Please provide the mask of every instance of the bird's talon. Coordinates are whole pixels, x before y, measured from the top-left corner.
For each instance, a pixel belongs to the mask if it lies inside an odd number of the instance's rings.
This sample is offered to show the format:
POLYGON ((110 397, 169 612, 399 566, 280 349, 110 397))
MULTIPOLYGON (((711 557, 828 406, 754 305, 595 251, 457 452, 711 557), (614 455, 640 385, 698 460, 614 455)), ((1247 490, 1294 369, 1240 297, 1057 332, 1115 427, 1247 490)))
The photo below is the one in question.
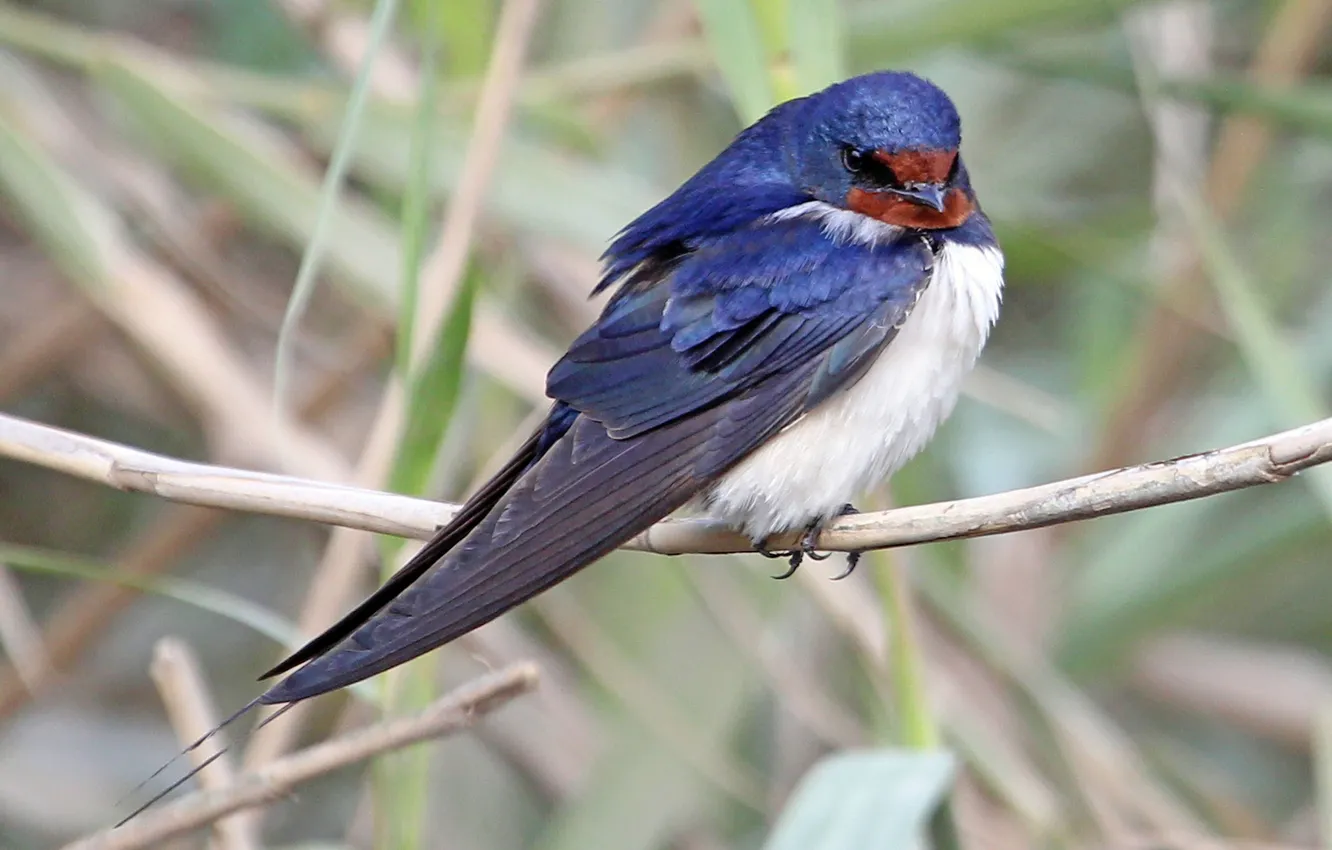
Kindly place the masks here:
POLYGON ((861 557, 861 552, 854 551, 847 553, 847 565, 845 570, 841 573, 833 577, 833 581, 840 581, 850 576, 855 570, 861 557))
POLYGON ((773 580, 784 580, 790 578, 799 568, 803 560, 804 553, 800 551, 794 551, 789 554, 789 566, 788 570, 781 574, 772 576, 773 580))

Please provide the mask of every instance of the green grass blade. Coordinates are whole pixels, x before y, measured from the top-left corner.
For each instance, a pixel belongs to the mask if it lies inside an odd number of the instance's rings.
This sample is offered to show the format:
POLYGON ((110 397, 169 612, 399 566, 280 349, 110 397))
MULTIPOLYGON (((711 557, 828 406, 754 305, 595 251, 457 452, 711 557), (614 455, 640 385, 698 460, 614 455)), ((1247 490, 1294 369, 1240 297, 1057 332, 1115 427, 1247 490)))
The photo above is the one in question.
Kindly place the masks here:
POLYGON ((390 489, 407 494, 423 494, 447 428, 457 404, 465 371, 465 355, 480 276, 474 268, 465 275, 427 360, 410 381, 407 418, 390 479, 390 489))
MULTIPOLYGON (((402 278, 397 329, 396 364, 399 375, 405 378, 410 374, 412 344, 419 289, 419 281, 429 223, 429 205, 436 119, 435 103, 438 81, 436 61, 438 50, 436 38, 428 36, 423 41, 421 49, 421 85, 411 137, 409 172, 411 176, 405 187, 402 204, 402 237, 403 245, 402 278)), ((436 2, 428 2, 424 28, 430 34, 434 29, 436 2)))
MULTIPOLYGON (((111 94, 144 137, 174 163, 211 186, 236 205, 249 221, 284 238, 291 245, 304 246, 312 239, 320 214, 320 193, 318 183, 257 138, 242 131, 217 112, 176 95, 160 84, 151 71, 132 62, 107 62, 97 67, 97 81, 111 94)), ((391 220, 369 205, 345 201, 329 211, 327 250, 331 271, 362 300, 382 311, 385 304, 396 304, 400 257, 398 241, 391 220)))
MULTIPOLYGON (((1243 359, 1259 389, 1268 399, 1275 414, 1273 427, 1290 427, 1327 417, 1327 408, 1286 335, 1276 324, 1215 220, 1199 201, 1180 192, 1181 208, 1189 225, 1197 237, 1210 278, 1221 306, 1234 333, 1243 359)), ((1326 513, 1332 517, 1332 471, 1317 467, 1299 477, 1312 486, 1326 513)))
POLYGON ((171 599, 241 624, 289 649, 293 649, 304 643, 304 639, 294 624, 269 609, 232 594, 185 580, 171 577, 145 577, 120 574, 96 561, 33 547, 0 544, 0 562, 15 568, 38 574, 108 583, 171 599))
POLYGON ((788 25, 789 48, 798 94, 812 93, 846 77, 843 22, 839 4, 833 0, 789 0, 788 25))
POLYGON ((108 235, 117 225, 110 213, 67 176, 34 141, 21 131, 19 122, 10 120, 3 94, 0 94, 0 192, 10 201, 11 207, 38 242, 43 244, 52 260, 80 285, 95 285, 110 273, 105 250, 108 235))
MULTIPOLYGON (((469 71, 485 63, 489 17, 484 6, 474 1, 451 3, 442 30, 439 24, 441 4, 432 0, 414 3, 422 24, 420 87, 411 135, 408 179, 402 198, 403 275, 399 305, 396 368, 406 387, 404 427, 390 474, 390 488, 418 495, 426 490, 462 388, 465 355, 479 276, 474 271, 465 275, 430 353, 419 369, 413 369, 412 355, 420 279, 430 221, 429 210, 436 139, 438 75, 437 60, 442 38, 455 65, 469 71)), ((426 844, 430 791, 430 748, 418 746, 378 758, 374 764, 377 839, 376 846, 388 850, 416 850, 426 844)), ((389 715, 420 710, 435 696, 435 662, 418 659, 383 678, 384 711, 389 715)), ((382 538, 386 577, 399 563, 400 541, 382 538)))
POLYGON ((490 0, 415 0, 411 5, 423 22, 425 32, 431 34, 424 41, 437 44, 441 39, 448 56, 448 68, 452 76, 480 74, 484 69, 489 57, 496 4, 490 0))
POLYGON ((694 0, 708 41, 712 47, 719 70, 730 91, 735 108, 743 123, 749 124, 761 117, 774 102, 762 32, 749 4, 738 0, 694 0))
POLYGON ((327 243, 332 234, 331 224, 347 171, 351 163, 365 105, 369 94, 371 75, 376 60, 383 47, 397 11, 397 0, 378 0, 370 19, 368 43, 353 85, 338 140, 322 185, 312 233, 303 253, 291 296, 283 317, 277 341, 275 364, 275 407, 280 411, 287 394, 287 382, 291 371, 292 349, 300 320, 312 296, 327 243))
POLYGON ((915 750, 933 750, 940 746, 940 733, 930 708, 920 647, 915 630, 912 592, 900 563, 889 553, 873 553, 872 570, 884 608, 884 620, 888 627, 893 689, 897 701, 896 712, 899 723, 898 742, 915 750))

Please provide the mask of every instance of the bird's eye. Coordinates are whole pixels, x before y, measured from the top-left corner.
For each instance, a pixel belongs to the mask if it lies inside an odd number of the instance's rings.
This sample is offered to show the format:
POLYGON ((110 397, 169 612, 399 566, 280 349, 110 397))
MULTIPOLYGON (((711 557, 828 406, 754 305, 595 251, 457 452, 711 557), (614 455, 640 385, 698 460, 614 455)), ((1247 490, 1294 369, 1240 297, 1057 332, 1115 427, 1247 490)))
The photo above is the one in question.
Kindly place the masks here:
POLYGON ((900 184, 891 166, 871 151, 846 144, 841 150, 841 160, 844 168, 861 182, 880 188, 900 188, 900 184))
POLYGON ((859 174, 865 171, 869 164, 869 157, 866 152, 852 146, 848 145, 843 147, 841 155, 842 163, 848 172, 855 174, 859 174))
POLYGON ((960 160, 960 156, 955 153, 946 179, 946 184, 952 184, 958 176, 960 160))

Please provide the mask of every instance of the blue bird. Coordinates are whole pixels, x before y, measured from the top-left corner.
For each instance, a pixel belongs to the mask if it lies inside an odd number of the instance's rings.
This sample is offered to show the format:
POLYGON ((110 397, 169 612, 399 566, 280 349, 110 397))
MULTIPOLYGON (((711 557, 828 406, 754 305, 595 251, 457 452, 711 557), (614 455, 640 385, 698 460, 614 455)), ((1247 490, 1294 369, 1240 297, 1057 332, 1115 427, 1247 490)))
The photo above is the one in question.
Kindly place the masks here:
POLYGON ((691 505, 741 530, 760 548, 769 534, 816 529, 919 451, 954 406, 962 379, 975 362, 998 314, 1003 280, 1003 257, 960 158, 960 116, 938 87, 910 73, 882 72, 860 76, 774 108, 662 202, 628 225, 606 250, 600 289, 617 288, 600 316, 550 371, 546 388, 554 402, 545 421, 513 457, 409 563, 345 617, 263 676, 286 674, 255 703, 291 704, 383 672, 463 635, 567 578, 672 512, 691 505))
POLYGON ((627 226, 606 250, 599 290, 618 287, 596 323, 576 340, 548 375, 549 416, 520 450, 407 565, 347 616, 264 675, 291 673, 259 698, 270 705, 302 700, 377 674, 463 635, 572 575, 667 515, 691 503, 749 535, 758 549, 774 533, 816 529, 919 451, 955 404, 963 376, 975 362, 999 310, 1004 260, 960 158, 960 118, 948 96, 935 85, 910 73, 880 72, 860 76, 773 108, 671 195, 627 226))

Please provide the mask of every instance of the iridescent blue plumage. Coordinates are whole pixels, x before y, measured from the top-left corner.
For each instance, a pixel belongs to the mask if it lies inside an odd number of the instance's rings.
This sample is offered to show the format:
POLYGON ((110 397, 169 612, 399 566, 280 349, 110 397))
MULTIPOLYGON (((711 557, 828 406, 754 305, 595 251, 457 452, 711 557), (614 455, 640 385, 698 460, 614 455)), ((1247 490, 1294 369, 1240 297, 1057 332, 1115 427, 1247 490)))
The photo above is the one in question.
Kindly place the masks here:
POLYGON ((725 235, 708 237, 697 249, 674 262, 672 269, 652 286, 623 292, 595 325, 576 340, 548 377, 548 394, 600 421, 617 440, 631 437, 674 420, 823 354, 832 344, 886 305, 904 314, 931 265, 930 251, 918 240, 872 246, 839 244, 815 221, 792 219, 756 224, 725 235))
POLYGON ((961 126, 950 100, 934 86, 910 74, 884 73, 863 76, 777 107, 662 202, 625 227, 606 252, 600 288, 618 287, 597 322, 577 339, 549 374, 548 393, 556 401, 548 418, 503 471, 465 505, 461 514, 379 592, 271 672, 291 673, 262 696, 263 703, 291 702, 349 684, 455 638, 568 576, 710 488, 775 438, 854 386, 891 345, 929 284, 949 241, 988 249, 994 243, 957 153, 961 126))

